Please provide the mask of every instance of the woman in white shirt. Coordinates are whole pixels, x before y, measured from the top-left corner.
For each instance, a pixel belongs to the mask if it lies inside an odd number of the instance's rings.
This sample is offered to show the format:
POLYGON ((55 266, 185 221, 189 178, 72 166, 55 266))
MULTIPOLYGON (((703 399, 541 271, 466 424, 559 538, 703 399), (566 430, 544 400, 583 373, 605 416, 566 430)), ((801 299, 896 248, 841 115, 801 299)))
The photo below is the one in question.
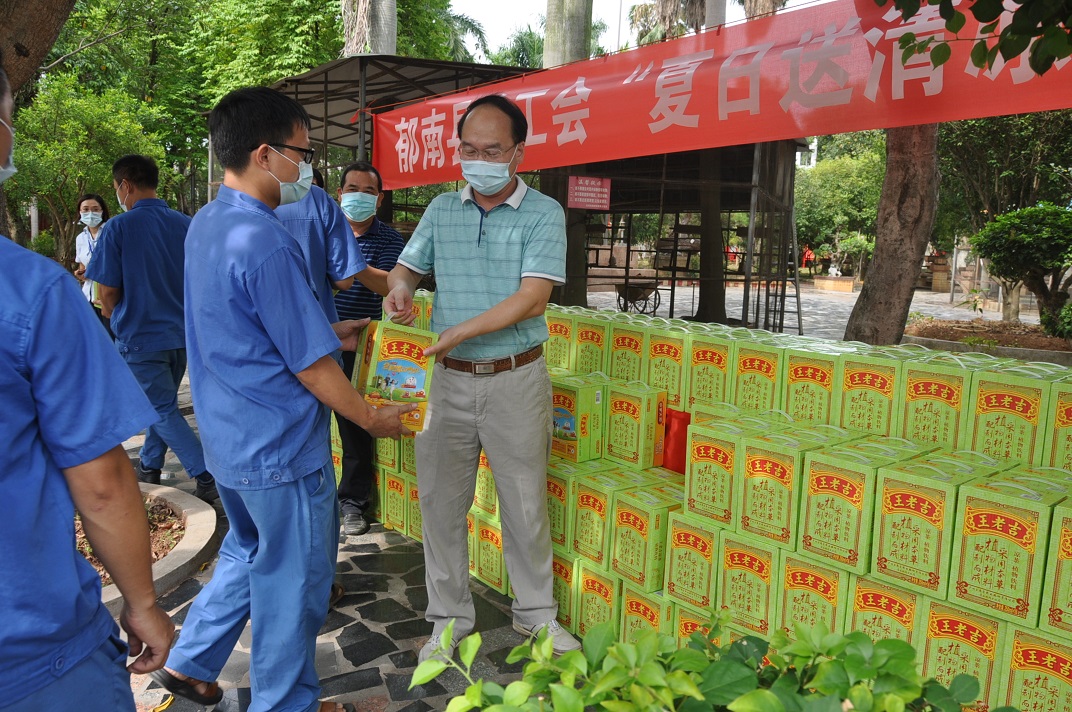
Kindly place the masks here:
POLYGON ((114 339, 108 318, 102 315, 95 289, 95 283, 84 278, 85 272, 94 254, 103 224, 109 217, 108 207, 104 199, 98 194, 85 194, 78 200, 77 207, 80 223, 84 225, 84 229, 76 238, 76 261, 79 265, 73 274, 83 283, 82 291, 111 337, 114 339))

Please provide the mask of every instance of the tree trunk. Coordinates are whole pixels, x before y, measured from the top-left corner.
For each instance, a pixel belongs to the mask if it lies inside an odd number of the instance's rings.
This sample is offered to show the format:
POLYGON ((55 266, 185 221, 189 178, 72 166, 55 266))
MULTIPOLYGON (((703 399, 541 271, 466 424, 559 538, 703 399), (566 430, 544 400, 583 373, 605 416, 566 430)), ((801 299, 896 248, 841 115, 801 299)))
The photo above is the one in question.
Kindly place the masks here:
POLYGON ((1019 322, 1020 308, 1020 288, 1021 284, 1018 282, 1011 284, 1001 281, 1001 288, 1002 314, 1002 320, 1008 322, 1019 322))
POLYGON ((698 322, 727 323, 724 260, 725 251, 723 232, 721 206, 721 149, 705 149, 700 158, 701 195, 700 204, 701 242, 699 272, 700 283, 698 302, 694 316, 698 322))
POLYGON ((353 56, 364 52, 368 44, 369 28, 370 0, 342 0, 341 5, 343 22, 344 46, 341 53, 343 57, 353 56))
POLYGON ((43 60, 52 48, 59 33, 74 5, 74 0, 5 0, 0 6, 0 50, 3 56, 3 65, 7 73, 14 93, 26 82, 34 77, 43 60))
POLYGON ((921 270, 924 252, 932 232, 937 203, 939 175, 937 167, 937 124, 888 129, 886 173, 879 202, 876 224, 876 243, 871 269, 850 316, 844 338, 874 344, 895 344, 900 341, 911 305, 913 289, 921 270))
POLYGON ((370 53, 375 54, 393 55, 397 54, 397 9, 396 0, 374 0, 371 5, 369 20, 370 29, 369 38, 370 53))
POLYGON ((591 34, 593 0, 547 0, 546 33, 544 45, 543 68, 549 68, 588 58, 591 34))

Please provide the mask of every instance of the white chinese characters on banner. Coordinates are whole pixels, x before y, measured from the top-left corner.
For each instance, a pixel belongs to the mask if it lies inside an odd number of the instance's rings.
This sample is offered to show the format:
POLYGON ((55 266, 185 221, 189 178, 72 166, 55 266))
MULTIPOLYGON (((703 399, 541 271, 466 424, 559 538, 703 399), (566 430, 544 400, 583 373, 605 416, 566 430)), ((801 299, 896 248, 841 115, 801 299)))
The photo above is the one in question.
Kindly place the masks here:
MULTIPOLYGON (((864 92, 866 98, 874 102, 877 98, 882 71, 886 65, 892 66, 891 97, 895 100, 905 99, 905 83, 910 80, 922 80, 925 96, 934 96, 942 91, 945 66, 933 67, 929 49, 921 54, 915 54, 903 62, 899 55, 891 58, 877 49, 879 42, 884 39, 892 41, 887 48, 897 50, 897 41, 908 32, 914 33, 917 41, 932 37, 936 40, 950 39, 945 30, 945 21, 940 17, 938 5, 923 5, 918 13, 904 23, 900 22, 901 12, 892 7, 881 19, 890 27, 884 32, 874 27, 865 34, 866 41, 876 48, 874 59, 864 92)), ((959 0, 954 0, 954 5, 959 4, 959 0)))
POLYGON ((424 152, 422 165, 425 170, 431 167, 442 168, 445 163, 445 156, 443 140, 445 113, 433 109, 430 115, 421 120, 422 131, 421 136, 424 152))
POLYGON ((529 125, 529 131, 525 142, 528 147, 540 145, 546 143, 547 137, 547 133, 536 133, 534 128, 535 122, 532 106, 532 100, 545 95, 548 91, 546 88, 541 90, 529 91, 519 93, 516 98, 516 102, 522 109, 525 115, 529 125))
MULTIPOLYGON (((724 60, 719 71, 718 86, 718 110, 719 120, 726 120, 730 113, 745 111, 752 115, 760 113, 760 90, 761 66, 765 55, 774 47, 773 42, 746 47, 734 51, 724 60), (730 83, 734 80, 743 78, 747 79, 746 90, 743 95, 730 99, 730 83), (740 64, 733 64, 739 59, 748 57, 750 54, 752 58, 740 64)), ((735 94, 739 94, 740 87, 735 87, 735 94)))
POLYGON ((454 103, 452 109, 453 119, 451 125, 451 137, 447 142, 447 146, 452 156, 452 165, 460 165, 460 158, 457 149, 460 144, 460 139, 457 133, 457 125, 459 120, 464 113, 468 106, 473 101, 470 99, 466 99, 454 103))
POLYGON ((590 111, 587 105, 591 92, 585 85, 585 77, 577 77, 575 82, 559 93, 551 103, 552 108, 557 112, 552 117, 552 124, 562 127, 556 138, 558 146, 574 141, 583 144, 587 138, 587 133, 584 126, 583 121, 589 117, 590 111), (568 111, 558 111, 561 109, 571 109, 568 111), (579 106, 585 104, 584 108, 579 106))
POLYGON ((704 60, 711 59, 714 55, 713 49, 702 52, 667 59, 662 62, 662 69, 655 83, 656 104, 648 114, 654 121, 648 123, 649 130, 654 134, 673 125, 695 128, 699 122, 699 114, 685 114, 692 93, 693 76, 704 60))
POLYGON ((415 118, 403 118, 397 123, 395 128, 398 133, 395 149, 398 159, 399 171, 403 173, 410 173, 414 171, 415 164, 420 154, 420 146, 416 137, 419 119, 415 118))
POLYGON ((839 32, 834 23, 826 27, 823 35, 813 38, 812 31, 806 31, 801 37, 799 46, 781 53, 781 57, 789 62, 789 85, 779 104, 785 112, 795 103, 808 109, 850 104, 852 88, 846 86, 850 77, 849 72, 835 60, 850 57, 852 50, 852 41, 858 34, 860 27, 859 18, 850 18, 839 32), (829 77, 838 88, 834 90, 816 91, 823 79, 829 77), (814 65, 807 78, 802 81, 802 65, 814 65))

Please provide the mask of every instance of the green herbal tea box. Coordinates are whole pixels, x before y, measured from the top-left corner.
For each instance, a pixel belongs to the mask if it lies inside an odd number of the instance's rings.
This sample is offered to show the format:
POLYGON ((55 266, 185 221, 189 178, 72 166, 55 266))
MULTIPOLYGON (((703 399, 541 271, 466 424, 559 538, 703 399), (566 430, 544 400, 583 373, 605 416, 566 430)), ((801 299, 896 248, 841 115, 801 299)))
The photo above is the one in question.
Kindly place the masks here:
POLYGON ((1048 466, 1072 470, 1072 376, 1068 376, 1052 384, 1048 400, 1045 406, 1046 433, 1041 464, 1048 466))
POLYGON ((779 381, 784 353, 784 348, 772 344, 751 341, 739 343, 731 375, 733 382, 733 403, 743 410, 750 411, 763 411, 782 408, 782 392, 779 381))
POLYGON ((716 403, 712 404, 697 404, 691 411, 690 424, 695 425, 707 424, 713 421, 734 421, 743 416, 745 412, 733 405, 728 403, 716 403))
POLYGON ((423 289, 419 289, 415 291, 413 299, 413 310, 416 317, 412 325, 416 328, 424 330, 431 330, 431 314, 434 297, 433 293, 423 289))
POLYGON ((1038 631, 1013 627, 1010 632, 1010 650, 1005 660, 1008 674, 998 691, 997 704, 1011 706, 1019 710, 1072 710, 1072 641, 1043 634, 1038 631))
POLYGON ((792 431, 775 432, 769 435, 745 437, 743 443, 741 484, 736 509, 736 528, 738 532, 764 537, 782 548, 792 550, 796 547, 798 513, 803 496, 802 479, 805 452, 848 441, 859 436, 839 428, 819 425, 792 431))
POLYGON ((548 472, 564 476, 582 475, 622 468, 619 463, 604 459, 599 459, 582 462, 573 462, 553 455, 549 458, 548 467, 548 472))
POLYGON ((364 392, 370 366, 374 358, 375 335, 380 323, 379 321, 372 321, 358 333, 358 343, 355 349, 355 363, 350 384, 359 391, 364 392))
POLYGON ((730 377, 730 366, 734 362, 738 340, 729 336, 725 331, 703 330, 694 327, 689 341, 688 360, 690 370, 687 386, 686 408, 693 413, 698 406, 716 406, 731 401, 733 383, 730 377))
POLYGON ((330 446, 333 450, 335 449, 342 450, 342 442, 335 413, 334 415, 333 411, 330 415, 330 446))
POLYGON ((926 633, 921 664, 923 677, 935 679, 947 687, 957 675, 968 674, 978 679, 981 688, 977 702, 968 708, 980 712, 996 707, 1002 681, 1007 673, 1003 663, 1009 640, 1009 625, 990 616, 941 601, 925 599, 924 610, 926 633))
POLYGON ((1058 634, 1072 640, 1072 502, 1067 501, 1054 508, 1049 537, 1048 552, 1040 618, 1038 626, 1040 630, 1058 634))
POLYGON ((821 622, 832 632, 845 633, 844 620, 850 605, 849 588, 850 573, 800 553, 784 552, 779 573, 781 580, 781 591, 777 606, 780 612, 779 627, 793 640, 796 635, 795 627, 798 623, 810 629, 821 622))
POLYGON ((608 570, 610 562, 609 557, 613 536, 611 507, 615 493, 636 487, 644 482, 651 483, 651 478, 638 482, 633 475, 620 469, 591 474, 574 480, 570 496, 570 512, 572 520, 572 552, 598 567, 608 570))
POLYGON ((610 384, 607 389, 607 411, 605 431, 606 435, 604 457, 622 464, 643 469, 662 465, 665 431, 666 392, 651 387, 639 381, 610 384))
POLYGON ((406 535, 410 538, 423 543, 423 522, 421 512, 418 488, 416 478, 406 478, 407 496, 407 512, 406 535))
POLYGON ((868 573, 871 564, 870 551, 874 519, 875 483, 878 468, 907 459, 924 451, 921 445, 909 449, 892 447, 877 442, 855 441, 810 452, 805 455, 803 488, 804 492, 798 529, 797 551, 812 555, 858 574, 868 573))
POLYGON ((473 505, 482 515, 494 521, 499 521, 499 506, 494 477, 485 452, 482 448, 479 454, 473 505))
POLYGON ((612 622, 616 635, 620 627, 621 583, 619 578, 586 561, 581 561, 579 574, 577 624, 574 632, 583 637, 596 625, 607 622, 612 622))
POLYGON ((403 435, 398 441, 400 454, 399 461, 399 471, 404 474, 410 475, 415 477, 417 472, 415 454, 415 436, 411 435, 403 435))
POLYGON ((610 377, 624 381, 636 381, 647 377, 648 329, 632 319, 616 318, 611 322, 610 331, 611 335, 607 366, 607 372, 610 377))
POLYGON ((470 576, 475 577, 476 573, 477 553, 478 549, 477 540, 477 520, 478 516, 474 511, 469 511, 466 516, 467 530, 467 544, 469 571, 470 576))
POLYGON ((686 329, 668 324, 649 329, 648 361, 646 380, 653 388, 667 391, 667 407, 681 411, 687 410, 688 380, 690 372, 689 355, 690 332, 686 329))
POLYGON ((717 553, 719 538, 719 528, 703 518, 680 512, 672 512, 669 516, 666 543, 666 560, 663 587, 664 594, 676 602, 703 609, 712 607, 715 599, 714 594, 717 581, 717 553))
POLYGON ((924 607, 924 596, 867 576, 851 576, 850 581, 850 603, 844 624, 844 632, 857 631, 865 632, 873 641, 895 639, 909 643, 918 650, 922 647, 925 636, 924 607))
POLYGON ((495 591, 504 594, 509 593, 509 579, 503 556, 502 531, 500 524, 482 516, 477 516, 476 521, 477 527, 476 578, 486 584, 495 591))
POLYGON ((607 372, 610 351, 611 325, 611 320, 603 315, 590 312, 575 314, 574 338, 575 344, 574 371, 581 375, 597 372, 607 372))
POLYGON ((384 502, 386 483, 386 472, 381 468, 375 467, 374 471, 375 475, 375 491, 370 493, 369 509, 366 513, 375 521, 383 522, 385 509, 384 502))
POLYGON ((740 534, 724 529, 719 534, 717 576, 714 586, 715 604, 716 609, 729 611, 733 625, 754 635, 769 639, 775 627, 782 583, 780 569, 783 551, 765 539, 740 534))
POLYGON ((967 462, 961 463, 953 456, 945 454, 925 457, 880 467, 877 473, 871 566, 871 576, 905 589, 940 599, 946 598, 949 581, 948 574, 954 546, 957 493, 960 487, 997 471, 999 467, 981 468, 967 462))
MULTIPOLYGON (((675 601, 672 629, 678 648, 687 647, 694 632, 706 636, 710 629, 709 627, 713 613, 710 609, 704 610, 675 601)), ((721 646, 730 641, 727 631, 723 630, 713 640, 716 645, 721 646)))
POLYGON ((550 523, 552 546, 562 554, 572 555, 574 505, 571 500, 574 480, 579 477, 596 472, 606 471, 620 467, 617 463, 604 460, 592 460, 580 463, 575 463, 552 456, 549 462, 547 472, 547 509, 550 523))
POLYGON ((1053 507, 1067 499, 1068 491, 1063 487, 1055 488, 1021 480, 999 480, 995 477, 961 487, 958 494, 955 533, 957 540, 950 571, 949 602, 1024 626, 1035 627, 1038 622, 1042 586, 1046 568, 1046 549, 1053 507))
POLYGON ((837 418, 833 423, 847 429, 871 433, 882 436, 900 436, 900 414, 904 405, 899 389, 904 361, 885 355, 870 353, 842 354, 835 378, 835 396, 839 402, 836 408, 837 418))
POLYGON ((579 603, 580 557, 564 556, 555 552, 552 559, 553 594, 558 606, 557 620, 568 632, 575 633, 579 603))
POLYGON ((968 406, 971 372, 966 366, 951 357, 936 357, 923 361, 906 362, 903 367, 903 375, 900 384, 904 406, 901 412, 900 431, 903 437, 917 442, 930 444, 947 449, 956 449, 970 425, 971 418, 968 406))
POLYGON ((668 486, 675 485, 680 486, 682 495, 684 494, 684 489, 686 478, 685 474, 676 472, 663 467, 656 467, 643 470, 646 474, 656 478, 662 485, 668 486))
POLYGON ((342 460, 343 454, 341 448, 337 448, 331 447, 331 458, 337 487, 341 481, 342 473, 342 460))
POLYGON ((838 353, 833 351, 806 350, 795 348, 786 349, 783 360, 784 364, 784 372, 780 381, 783 385, 783 408, 787 414, 795 420, 802 422, 827 424, 834 421, 833 415, 836 402, 834 396, 834 380, 838 362, 838 353))
POLYGON ((668 518, 671 512, 681 509, 682 498, 663 493, 657 488, 640 488, 616 492, 612 501, 614 526, 612 544, 611 570, 636 588, 646 592, 658 590, 663 586, 668 518))
POLYGON ((403 415, 401 419, 405 426, 415 432, 423 430, 427 415, 427 408, 433 374, 434 356, 424 356, 424 350, 438 341, 438 335, 432 332, 381 321, 373 337, 372 360, 369 364, 367 378, 363 392, 367 401, 374 406, 395 403, 417 403, 417 409, 403 415))
POLYGON ((743 427, 728 421, 709 421, 709 425, 689 425, 687 432, 687 445, 685 509, 688 513, 709 519, 713 525, 728 528, 735 527, 735 511, 741 480, 742 440, 747 435, 758 435, 764 433, 765 429, 743 427))
POLYGON ((963 433, 960 447, 999 459, 1029 464, 1041 464, 1047 438, 1045 414, 1053 379, 1021 370, 1017 367, 1006 367, 998 371, 976 371, 973 375, 968 405, 972 426, 963 433))
POLYGON ((571 371, 574 369, 575 351, 575 318, 573 314, 560 308, 550 308, 546 311, 545 318, 549 335, 548 339, 544 344, 543 351, 545 362, 549 368, 559 368, 571 371))
POLYGON ((603 456, 605 399, 606 395, 606 386, 600 383, 593 383, 582 377, 562 377, 552 379, 553 432, 552 443, 552 453, 561 458, 576 462, 598 459, 603 456))
POLYGON ((396 472, 400 471, 401 463, 401 458, 400 439, 388 438, 377 438, 374 440, 375 446, 374 455, 375 463, 386 470, 396 472))
POLYGON ((384 472, 384 509, 382 522, 386 528, 393 529, 404 535, 407 531, 408 514, 409 510, 408 489, 409 476, 397 473, 384 472))
POLYGON ((675 604, 659 592, 647 592, 628 581, 623 581, 619 628, 621 640, 626 643, 633 643, 640 632, 645 630, 660 634, 670 634, 672 630, 675 604))

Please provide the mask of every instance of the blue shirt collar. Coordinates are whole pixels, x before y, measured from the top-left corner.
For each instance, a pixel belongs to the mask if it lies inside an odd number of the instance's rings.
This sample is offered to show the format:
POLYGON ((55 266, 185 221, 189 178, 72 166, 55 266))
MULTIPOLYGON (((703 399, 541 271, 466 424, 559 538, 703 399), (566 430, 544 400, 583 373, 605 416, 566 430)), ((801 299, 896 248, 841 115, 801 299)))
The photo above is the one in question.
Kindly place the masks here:
POLYGON ((218 190, 216 199, 228 204, 247 209, 251 209, 265 213, 273 218, 277 218, 274 211, 261 201, 241 191, 236 190, 225 185, 221 185, 218 190))
POLYGON ((137 201, 131 209, 132 210, 142 207, 161 207, 168 208, 167 202, 160 198, 144 198, 137 201))

